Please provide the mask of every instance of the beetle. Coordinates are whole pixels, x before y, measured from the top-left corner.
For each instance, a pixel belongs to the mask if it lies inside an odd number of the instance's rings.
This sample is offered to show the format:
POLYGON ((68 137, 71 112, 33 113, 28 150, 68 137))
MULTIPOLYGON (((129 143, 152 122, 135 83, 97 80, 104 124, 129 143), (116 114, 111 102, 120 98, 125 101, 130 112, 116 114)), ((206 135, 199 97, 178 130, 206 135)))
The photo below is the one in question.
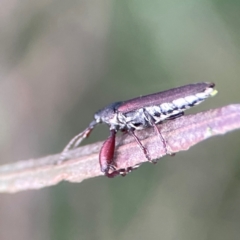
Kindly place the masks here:
POLYGON ((103 144, 100 151, 99 156, 100 170, 108 177, 113 177, 120 174, 124 176, 137 166, 126 169, 117 169, 113 160, 115 148, 115 140, 116 134, 119 130, 131 134, 134 138, 145 156, 150 162, 154 162, 150 157, 147 149, 143 145, 136 135, 134 130, 140 130, 149 127, 154 127, 155 131, 159 136, 167 153, 172 154, 167 151, 167 146, 165 141, 156 125, 161 123, 165 120, 174 119, 183 115, 185 110, 199 104, 207 98, 216 94, 217 90, 214 89, 215 85, 214 83, 205 82, 195 83, 148 95, 135 98, 125 101, 117 102, 113 103, 98 111, 94 115, 94 119, 85 130, 74 137, 67 145, 62 152, 61 159, 66 159, 66 155, 69 150, 79 146, 83 139, 87 138, 96 125, 100 123, 105 123, 109 125, 110 135, 103 144))

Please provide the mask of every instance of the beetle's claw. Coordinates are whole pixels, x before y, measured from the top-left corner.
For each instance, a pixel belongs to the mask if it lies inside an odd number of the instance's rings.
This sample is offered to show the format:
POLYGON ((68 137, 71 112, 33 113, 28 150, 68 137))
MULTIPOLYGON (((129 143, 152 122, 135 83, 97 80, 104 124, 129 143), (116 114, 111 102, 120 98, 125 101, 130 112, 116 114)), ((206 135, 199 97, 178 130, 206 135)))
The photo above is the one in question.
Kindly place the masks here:
POLYGON ((112 178, 116 176, 121 175, 123 177, 127 175, 129 173, 138 168, 141 164, 136 164, 135 166, 129 167, 125 169, 120 169, 116 170, 116 167, 111 165, 108 170, 110 169, 113 171, 109 173, 109 171, 106 171, 105 174, 107 177, 112 178))

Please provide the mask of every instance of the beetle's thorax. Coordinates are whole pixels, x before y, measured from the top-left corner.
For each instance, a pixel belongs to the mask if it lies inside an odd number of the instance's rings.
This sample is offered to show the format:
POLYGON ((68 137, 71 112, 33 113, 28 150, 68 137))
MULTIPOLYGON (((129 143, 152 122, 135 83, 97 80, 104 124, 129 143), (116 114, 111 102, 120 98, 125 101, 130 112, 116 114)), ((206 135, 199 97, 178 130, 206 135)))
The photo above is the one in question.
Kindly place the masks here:
POLYGON ((117 112, 117 119, 119 123, 120 129, 124 130, 127 129, 133 129, 140 130, 145 128, 151 125, 149 120, 147 117, 145 110, 145 108, 140 108, 136 110, 124 113, 121 112, 117 112))

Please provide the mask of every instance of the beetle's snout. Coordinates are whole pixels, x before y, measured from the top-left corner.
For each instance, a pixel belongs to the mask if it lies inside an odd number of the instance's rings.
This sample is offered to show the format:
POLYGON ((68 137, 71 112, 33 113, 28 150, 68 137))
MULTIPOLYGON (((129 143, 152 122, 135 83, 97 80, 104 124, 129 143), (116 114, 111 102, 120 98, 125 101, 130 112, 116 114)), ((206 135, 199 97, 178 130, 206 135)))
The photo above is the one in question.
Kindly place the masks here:
POLYGON ((94 114, 94 118, 97 123, 101 123, 102 121, 101 116, 102 115, 98 114, 98 112, 94 114))

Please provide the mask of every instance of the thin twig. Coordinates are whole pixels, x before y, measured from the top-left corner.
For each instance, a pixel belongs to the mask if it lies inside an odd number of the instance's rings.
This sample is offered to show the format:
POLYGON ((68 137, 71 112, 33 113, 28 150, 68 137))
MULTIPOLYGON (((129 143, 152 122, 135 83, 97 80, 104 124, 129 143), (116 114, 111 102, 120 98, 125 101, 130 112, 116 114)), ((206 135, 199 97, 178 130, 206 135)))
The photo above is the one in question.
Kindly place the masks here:
MULTIPOLYGON (((21 161, 12 164, 0 166, 0 192, 6 192, 10 193, 32 189, 37 189, 56 184, 63 180, 73 182, 80 182, 85 179, 103 175, 100 170, 98 162, 98 154, 103 142, 99 142, 81 147, 75 150, 69 151, 68 160, 59 165, 55 164, 59 161, 59 154, 37 159, 33 159, 25 161, 21 161)), ((192 146, 210 137, 228 132, 240 128, 240 104, 226 106, 220 108, 178 118, 159 125, 157 125, 167 143, 168 151, 175 153, 180 151, 187 150, 192 146)), ((116 154, 114 160, 119 168, 127 168, 147 161, 139 147, 132 137, 127 134, 123 134, 117 138, 116 154)), ((165 155, 165 149, 162 142, 156 134, 153 128, 149 128, 141 131, 136 131, 137 136, 147 148, 152 159, 158 159, 165 155)))

